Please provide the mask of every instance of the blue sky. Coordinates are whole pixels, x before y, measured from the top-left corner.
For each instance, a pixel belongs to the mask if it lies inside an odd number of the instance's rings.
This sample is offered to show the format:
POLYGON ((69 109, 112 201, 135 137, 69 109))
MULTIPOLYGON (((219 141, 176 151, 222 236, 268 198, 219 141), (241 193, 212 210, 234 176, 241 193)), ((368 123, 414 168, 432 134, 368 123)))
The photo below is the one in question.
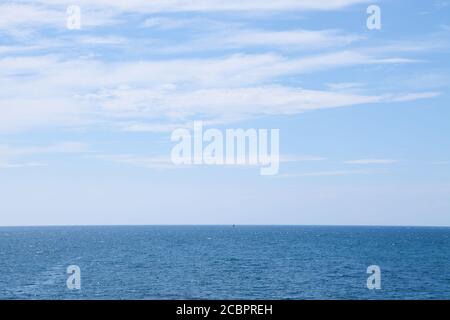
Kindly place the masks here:
POLYGON ((450 1, 392 1, 334 0, 323 2, 307 0, 259 1, 99 0, 95 1, 24 0, 0 2, 0 225, 133 224, 281 224, 450 225, 450 113, 449 109, 450 63, 450 1), (281 162, 278 176, 263 177, 255 167, 198 166, 178 168, 170 163, 171 132, 176 128, 189 126, 195 120, 202 120, 216 128, 280 128, 281 162), (370 30, 366 28, 367 8, 371 3, 381 7, 382 30, 370 30), (81 7, 81 30, 66 29, 67 8, 70 4, 81 7))

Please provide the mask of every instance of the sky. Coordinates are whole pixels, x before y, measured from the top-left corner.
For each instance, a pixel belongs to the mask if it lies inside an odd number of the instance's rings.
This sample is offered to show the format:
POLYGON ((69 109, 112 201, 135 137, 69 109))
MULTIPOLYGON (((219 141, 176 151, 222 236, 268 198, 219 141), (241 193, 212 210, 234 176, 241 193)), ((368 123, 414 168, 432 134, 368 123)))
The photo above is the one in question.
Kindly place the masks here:
POLYGON ((219 224, 262 224, 450 226, 450 60, 450 0, 430 0, 367 1, 363 0, 286 0, 274 1, 252 0, 107 0, 2 0, 0 4, 0 225, 219 224), (200 119, 208 127, 225 131, 230 128, 280 129, 280 167, 277 175, 263 177, 255 166, 227 166, 215 165, 175 166, 170 158, 172 148, 171 133, 178 128, 187 128, 200 119), (381 29, 369 29, 367 7, 377 4, 381 13, 381 29), (69 27, 67 7, 77 5, 81 11, 80 29, 69 27))

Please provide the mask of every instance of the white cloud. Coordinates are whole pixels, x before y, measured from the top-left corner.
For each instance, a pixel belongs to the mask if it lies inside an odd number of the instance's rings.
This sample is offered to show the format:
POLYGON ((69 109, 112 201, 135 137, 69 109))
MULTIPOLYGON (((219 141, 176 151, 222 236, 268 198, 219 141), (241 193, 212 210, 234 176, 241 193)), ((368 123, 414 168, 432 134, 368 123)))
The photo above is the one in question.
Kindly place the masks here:
POLYGON ((178 18, 178 19, 173 18, 161 17, 152 17, 154 18, 149 18, 145 20, 142 24, 142 27, 147 28, 155 28, 165 30, 175 29, 192 25, 193 24, 193 20, 186 19, 182 19, 178 18))
POLYGON ((6 162, 0 161, 0 170, 3 169, 13 169, 20 168, 39 167, 46 166, 46 164, 42 163, 33 162, 23 163, 16 163, 6 162))
POLYGON ((83 153, 87 152, 87 147, 85 144, 77 142, 64 142, 43 146, 22 146, 0 145, 0 169, 11 169, 18 168, 37 167, 46 166, 47 164, 40 162, 26 160, 26 158, 32 157, 38 155, 70 154, 83 153))
POLYGON ((442 94, 439 92, 422 92, 420 93, 408 93, 391 98, 393 102, 405 102, 418 100, 422 99, 433 98, 438 96, 442 94))
MULTIPOLYGON (((125 154, 105 154, 92 156, 90 158, 135 166, 144 168, 161 170, 168 169, 177 169, 190 167, 209 166, 205 164, 199 165, 174 165, 170 157, 166 155, 153 155, 151 156, 147 155, 125 154)), ((326 160, 326 158, 315 156, 291 155, 281 155, 279 159, 280 162, 295 162, 318 161, 326 160)), ((259 163, 237 164, 226 164, 225 167, 252 167, 271 162, 267 159, 259 159, 259 163)))
POLYGON ((353 34, 348 34, 338 30, 305 30, 299 29, 279 31, 248 29, 242 26, 234 26, 230 23, 226 26, 216 22, 198 20, 197 23, 190 21, 162 18, 152 18, 148 24, 152 26, 166 29, 187 26, 199 28, 205 24, 211 25, 207 32, 201 32, 195 37, 186 39, 176 43, 150 43, 151 51, 163 54, 174 54, 200 52, 205 52, 257 48, 266 48, 273 52, 280 51, 308 51, 327 48, 348 46, 353 43, 364 39, 364 37, 353 34))
POLYGON ((9 46, 2 45, 4 46, 0 46, 0 53, 1 55, 14 53, 18 53, 31 52, 34 50, 40 49, 40 47, 36 46, 32 46, 12 45, 7 45, 9 46))
POLYGON ((393 164, 398 162, 398 160, 388 159, 359 159, 355 160, 349 160, 344 162, 344 163, 349 164, 366 165, 373 164, 393 164))
POLYGON ((230 34, 220 37, 220 44, 223 46, 243 47, 252 46, 273 46, 277 47, 282 46, 288 48, 316 49, 319 48, 346 45, 362 39, 362 37, 354 35, 348 35, 336 30, 322 30, 318 31, 304 30, 274 31, 241 30, 230 35, 230 34))
MULTIPOLYGON (((23 0, 19 2, 8 2, 0 4, 0 11, 1 15, 0 24, 0 30, 8 33, 12 35, 19 35, 23 34, 28 35, 36 31, 35 28, 52 27, 62 30, 66 29, 67 19, 67 7, 73 4, 66 1, 57 1, 23 0)), ((100 6, 92 5, 94 1, 89 1, 90 5, 86 2, 82 9, 82 28, 111 24, 119 22, 118 16, 122 13, 107 6, 100 6)))
MULTIPOLYGON (((285 0, 271 1, 249 0, 156 0, 79 0, 74 3, 69 3, 65 0, 18 0, 0 4, 0 11, 2 15, 0 22, 0 30, 5 30, 13 32, 22 28, 51 26, 59 28, 65 28, 67 15, 66 8, 70 5, 76 4, 82 8, 82 28, 103 25, 120 22, 121 15, 128 13, 140 14, 176 12, 199 12, 222 11, 262 11, 267 12, 293 10, 334 10, 365 2, 365 0, 331 0, 324 2, 313 0, 285 0)), ((152 21, 148 20, 147 25, 152 25, 152 21)))
POLYGON ((69 153, 83 153, 87 151, 87 145, 83 143, 77 142, 64 142, 43 146, 24 146, 22 147, 6 145, 0 145, 0 157, 5 158, 10 157, 23 156, 27 156, 41 154, 46 154, 69 153))
MULTIPOLYGON (((76 3, 83 7, 91 7, 115 9, 123 11, 152 13, 165 12, 200 11, 247 11, 262 10, 266 11, 279 10, 334 10, 343 8, 357 4, 366 3, 368 0, 330 0, 326 1, 308 0, 282 0, 272 1, 250 0, 192 0, 188 1, 184 0, 129 0, 125 1, 121 0, 78 0, 76 3)), ((67 5, 67 0, 22 0, 26 3, 38 3, 50 5, 67 5)))
POLYGON ((366 85, 362 83, 352 82, 344 82, 340 83, 331 83, 326 85, 332 90, 337 91, 346 91, 356 89, 356 90, 360 89, 366 85))
POLYGON ((34 4, 2 3, 0 6, 1 19, 0 17, 0 30, 5 29, 12 29, 22 27, 32 27, 37 25, 44 26, 50 25, 64 27, 65 25, 65 11, 63 15, 60 11, 42 6, 38 6, 34 4))
POLYGON ((66 128, 74 126, 78 126, 89 120, 81 120, 82 110, 79 104, 72 100, 68 99, 49 99, 38 97, 34 97, 34 94, 27 97, 13 99, 9 98, 0 98, 0 132, 16 132, 25 131, 36 128, 51 127, 59 127, 66 128))
POLYGON ((175 166, 172 162, 169 156, 146 156, 142 155, 120 154, 116 154, 114 155, 98 155, 90 158, 101 160, 113 162, 151 169, 159 169, 157 170, 168 169, 184 168, 187 166, 175 166))
MULTIPOLYGON (((227 88, 188 90, 169 89, 165 90, 158 89, 154 90, 148 89, 121 89, 105 91, 95 97, 92 102, 102 107, 105 113, 113 113, 117 116, 126 117, 145 117, 156 118, 162 116, 169 118, 187 119, 200 114, 214 118, 237 118, 244 119, 264 115, 286 115, 322 109, 343 107, 364 104, 399 101, 404 100, 402 96, 391 95, 381 96, 317 90, 310 90, 273 85, 243 88, 227 88)), ((138 125, 130 125, 127 130, 134 131, 164 131, 173 127, 172 125, 154 126, 138 125)), ((434 96, 430 94, 417 95, 417 98, 434 96)))
POLYGON ((327 158, 319 156, 298 155, 297 155, 284 155, 280 156, 280 162, 296 162, 315 161, 322 161, 327 160, 327 158))
POLYGON ((161 133, 170 132, 176 129, 189 127, 189 125, 184 123, 167 123, 163 124, 159 123, 131 123, 123 125, 122 130, 122 131, 129 132, 144 132, 161 133))
MULTIPOLYGON (((373 103, 407 101, 434 97, 439 94, 434 92, 406 93, 402 95, 387 94, 379 95, 341 91, 314 90, 268 84, 280 77, 358 65, 385 64, 391 61, 352 51, 344 51, 334 53, 296 58, 288 58, 274 54, 234 55, 222 58, 136 61, 109 63, 93 59, 64 59, 55 55, 24 57, 7 57, 0 60, 0 85, 9 89, 0 93, 0 131, 13 131, 42 126, 58 126, 87 125, 100 121, 113 122, 119 119, 123 124, 123 117, 132 119, 161 118, 168 120, 187 121, 190 117, 203 114, 212 120, 225 119, 243 119, 259 115, 285 115, 320 109, 373 103)), ((135 126, 128 129, 135 130, 142 129, 135 126)))
MULTIPOLYGON (((193 121, 177 122, 166 122, 157 121, 153 122, 127 122, 120 124, 122 131, 129 132, 146 132, 161 133, 170 132, 176 129, 183 128, 190 130, 194 129, 193 128, 193 121)), ((204 126, 221 126, 238 122, 242 120, 242 119, 238 117, 222 116, 221 118, 209 119, 201 119, 204 126)), ((196 120, 201 120, 197 118, 196 120)))
POLYGON ((338 170, 336 171, 325 171, 309 172, 303 173, 283 174, 275 176, 273 177, 278 178, 288 178, 307 177, 328 177, 337 176, 358 175, 363 175, 372 173, 370 171, 362 170, 338 170))
POLYGON ((87 36, 83 37, 78 37, 77 42, 81 44, 96 45, 122 45, 126 43, 127 39, 122 37, 114 36, 101 36, 103 37, 97 36, 87 36))

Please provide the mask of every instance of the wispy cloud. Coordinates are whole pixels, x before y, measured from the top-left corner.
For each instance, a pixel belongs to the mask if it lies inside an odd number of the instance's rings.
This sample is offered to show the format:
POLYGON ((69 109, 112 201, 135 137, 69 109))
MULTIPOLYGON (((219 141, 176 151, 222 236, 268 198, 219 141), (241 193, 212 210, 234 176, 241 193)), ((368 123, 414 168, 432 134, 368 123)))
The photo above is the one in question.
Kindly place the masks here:
MULTIPOLYGON (((98 154, 89 156, 89 158, 94 159, 139 167, 158 170, 175 169, 186 168, 188 167, 211 166, 206 164, 198 165, 175 165, 169 156, 165 155, 149 155, 127 154, 98 154)), ((326 158, 317 156, 297 155, 281 155, 279 158, 280 163, 295 162, 302 162, 321 161, 326 160, 326 158)), ((223 165, 227 167, 251 167, 269 164, 271 159, 260 158, 257 163, 238 164, 236 163, 223 165)), ((204 164, 205 157, 199 161, 204 164)))
POLYGON ((33 162, 23 163, 13 163, 4 161, 0 161, 0 169, 12 169, 23 168, 38 167, 42 167, 47 165, 44 163, 33 162))
POLYGON ((82 44, 95 45, 122 45, 126 43, 127 39, 123 37, 113 36, 86 36, 84 37, 80 37, 75 41, 77 41, 82 44))
POLYGON ((6 156, 29 155, 38 154, 61 153, 81 153, 87 151, 87 145, 83 143, 77 142, 63 142, 61 143, 53 144, 45 146, 29 146, 21 147, 5 145, 0 145, 0 155, 6 156))
POLYGON ((387 164, 393 164, 398 162, 398 160, 388 159, 358 159, 356 160, 352 160, 344 161, 344 163, 348 164, 365 165, 376 164, 374 165, 380 164, 378 165, 387 164))
POLYGON ((290 58, 273 54, 233 55, 222 58, 134 61, 109 63, 96 59, 66 59, 55 55, 8 57, 0 59, 0 85, 9 89, 0 94, 0 131, 24 130, 30 127, 54 125, 68 126, 105 120, 112 121, 119 118, 137 119, 156 118, 186 120, 201 113, 214 120, 218 118, 237 119, 249 118, 259 115, 283 115, 327 108, 332 108, 374 103, 402 102, 435 97, 438 92, 407 92, 403 94, 371 94, 329 90, 314 90, 282 85, 267 85, 277 78, 352 66, 392 63, 390 59, 382 59, 350 50, 297 58, 290 58))
POLYGON ((41 161, 28 160, 36 156, 54 156, 58 154, 79 154, 88 152, 88 148, 85 144, 77 142, 63 142, 44 146, 22 146, 0 145, 0 169, 9 169, 18 168, 37 167, 46 166, 47 164, 41 161))
MULTIPOLYGON (((154 0, 150 1, 146 0, 133 0, 129 1, 115 0, 78 0, 77 3, 82 6, 115 9, 126 12, 137 12, 154 13, 158 12, 209 11, 228 11, 277 10, 285 11, 286 10, 335 10, 362 3, 366 3, 366 0, 329 0, 325 2, 321 2, 313 0, 288 0, 270 1, 248 0, 193 0, 189 1, 179 0, 154 0)), ((63 5, 67 4, 67 0, 22 0, 26 3, 35 2, 43 4, 52 5, 58 4, 63 5)))
POLYGON ((5 2, 0 5, 1 18, 0 21, 0 30, 7 30, 22 27, 36 27, 36 25, 43 26, 51 25, 55 26, 59 25, 63 28, 65 21, 65 15, 60 11, 44 6, 36 5, 36 1, 28 4, 21 4, 13 2, 5 2))
POLYGON ((364 175, 373 173, 371 171, 363 170, 337 170, 335 171, 320 171, 301 173, 281 174, 273 177, 276 178, 287 178, 308 177, 330 177, 337 176, 358 175, 364 175))
MULTIPOLYGON (((129 1, 115 0, 79 0, 74 3, 83 9, 83 28, 88 27, 121 23, 123 14, 157 14, 183 12, 211 12, 224 11, 247 12, 257 11, 269 13, 292 10, 302 11, 317 10, 322 11, 335 10, 366 2, 365 0, 331 0, 324 3, 312 0, 293 0, 271 1, 247 0, 195 0, 191 1, 177 0, 151 0, 133 0, 129 1)), ((19 3, 15 1, 6 1, 0 5, 2 16, 0 20, 0 30, 5 30, 13 33, 22 28, 44 27, 52 26, 56 28, 64 28, 66 19, 66 9, 69 4, 66 0, 21 0, 19 3)), ((143 25, 150 26, 171 27, 169 21, 162 18, 148 18, 143 25)))
POLYGON ((217 46, 238 48, 249 47, 276 47, 286 49, 297 49, 308 50, 322 48, 342 46, 348 45, 364 38, 356 35, 346 34, 337 30, 320 30, 318 31, 306 30, 270 31, 258 30, 237 30, 234 32, 225 34, 219 38, 215 37, 216 41, 210 39, 202 40, 209 45, 213 45, 215 41, 217 46))
POLYGON ((172 162, 169 156, 165 155, 161 156, 147 156, 143 155, 121 154, 105 154, 92 156, 89 158, 105 161, 112 162, 140 167, 150 169, 160 170, 167 169, 171 169, 184 168, 188 166, 175 166, 172 162))
POLYGON ((346 91, 348 92, 350 90, 359 90, 365 86, 366 85, 362 83, 352 82, 344 82, 340 83, 331 83, 326 85, 332 90, 339 91, 346 91))
POLYGON ((162 17, 151 17, 153 18, 148 18, 140 25, 144 28, 154 28, 164 30, 168 30, 182 28, 188 26, 192 26, 198 20, 190 19, 186 19, 162 17))

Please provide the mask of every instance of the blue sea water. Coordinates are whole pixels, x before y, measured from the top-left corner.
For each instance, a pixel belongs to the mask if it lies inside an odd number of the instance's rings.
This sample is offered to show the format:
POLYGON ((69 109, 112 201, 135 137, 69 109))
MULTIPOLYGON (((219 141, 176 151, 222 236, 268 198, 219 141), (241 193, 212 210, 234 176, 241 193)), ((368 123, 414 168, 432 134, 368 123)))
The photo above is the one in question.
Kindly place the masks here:
POLYGON ((136 226, 106 227, 28 227, 0 228, 0 299, 450 299, 450 228, 370 227, 245 226, 136 226), (66 285, 67 275, 66 270, 69 265, 78 265, 81 270, 81 290, 69 290, 66 285), (381 290, 369 290, 366 285, 368 275, 366 271, 369 265, 378 265, 381 269, 381 290))

